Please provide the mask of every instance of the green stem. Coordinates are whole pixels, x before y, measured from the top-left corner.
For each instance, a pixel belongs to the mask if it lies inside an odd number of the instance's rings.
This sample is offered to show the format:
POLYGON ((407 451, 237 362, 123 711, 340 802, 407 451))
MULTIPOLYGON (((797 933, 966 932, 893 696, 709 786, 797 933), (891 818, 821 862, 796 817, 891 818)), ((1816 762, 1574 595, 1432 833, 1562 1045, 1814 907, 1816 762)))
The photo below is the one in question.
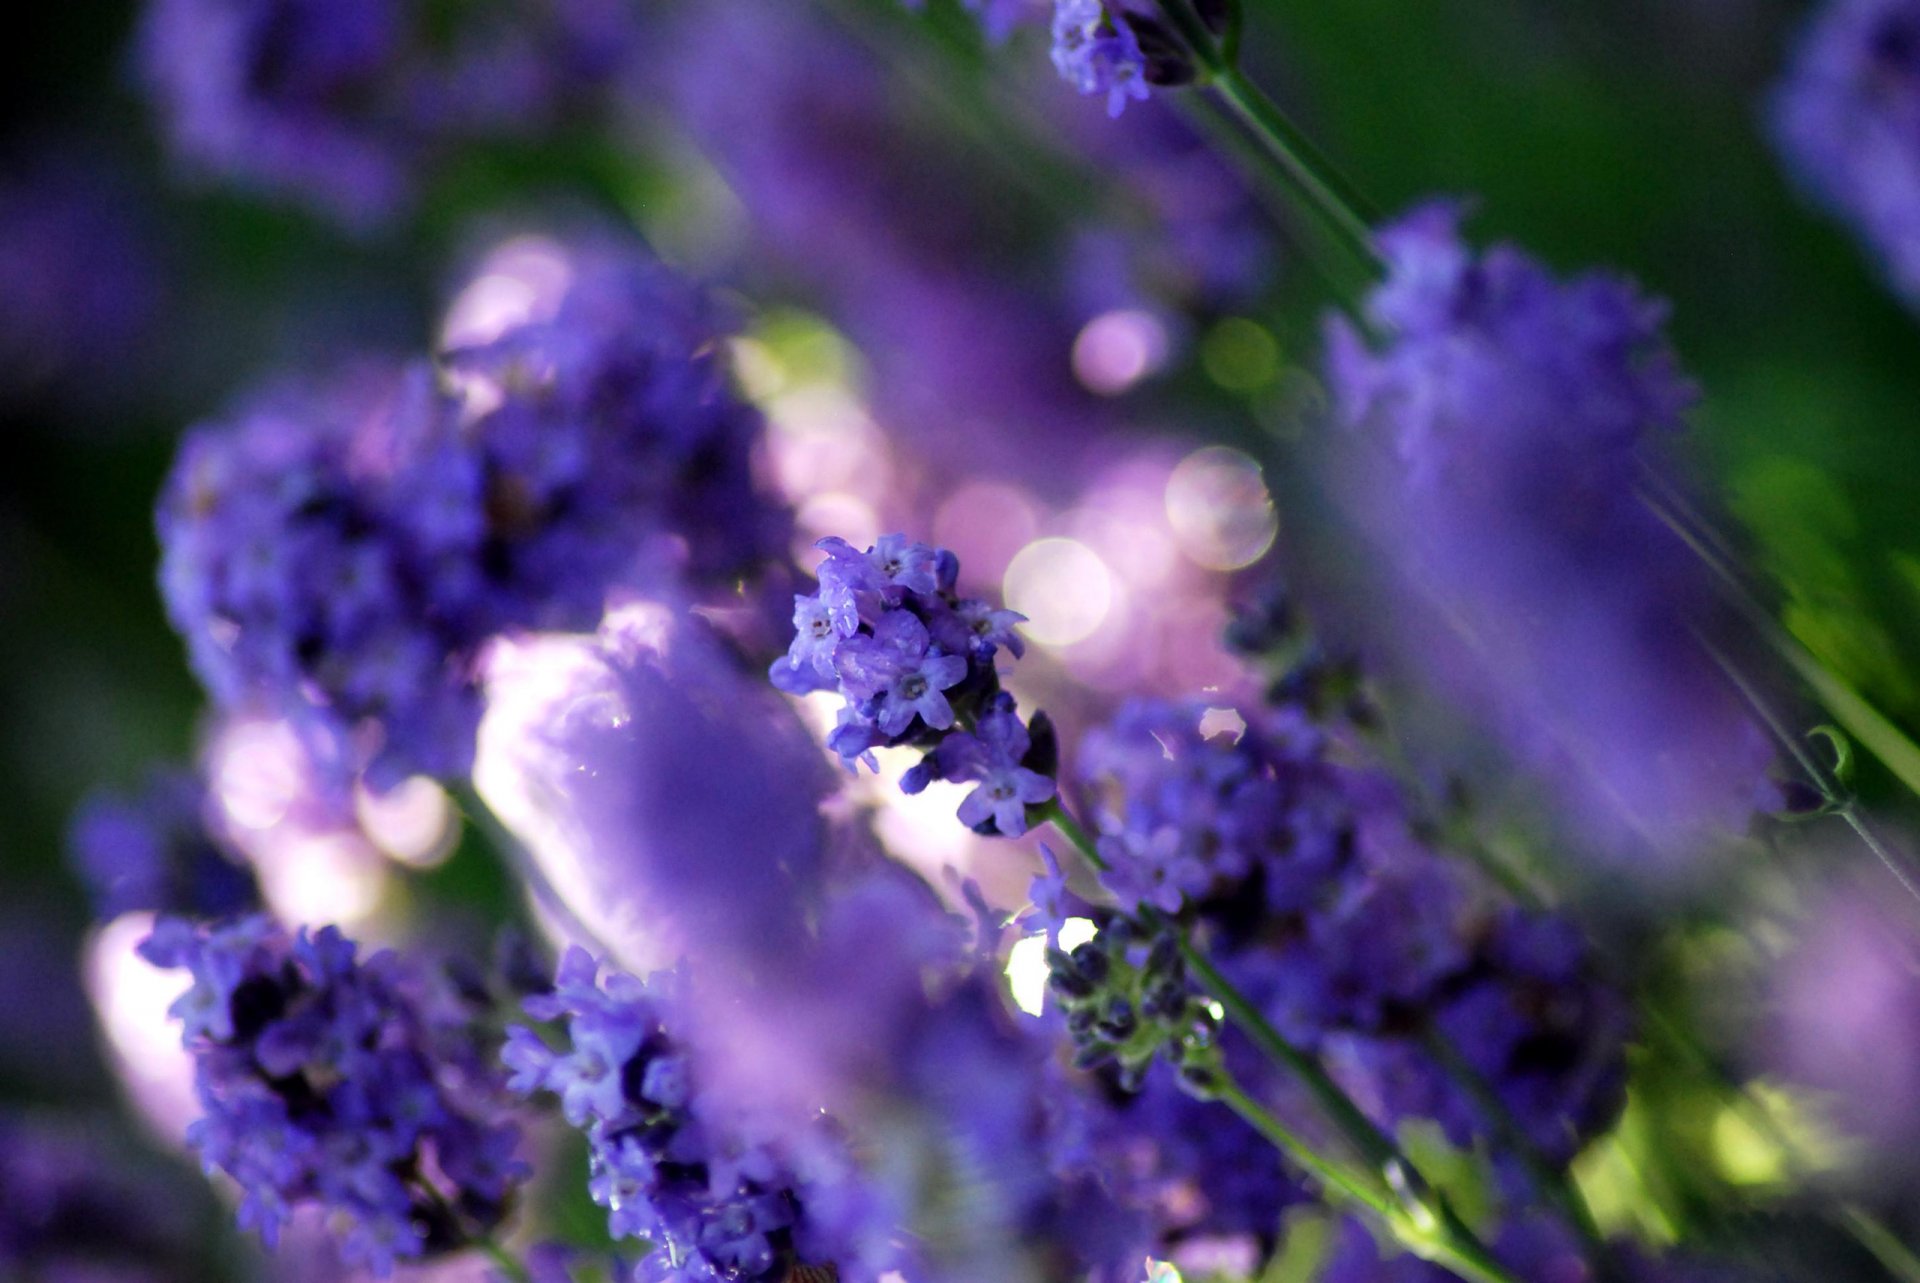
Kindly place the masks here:
POLYGON ((1230 25, 1227 42, 1218 44, 1185 0, 1160 0, 1160 8, 1187 42, 1199 64, 1203 83, 1259 141, 1265 157, 1285 184, 1299 194, 1345 248, 1376 273, 1385 265, 1371 233, 1377 215, 1370 203, 1278 105, 1240 69, 1238 21, 1230 25))
POLYGON ((1557 1204, 1589 1247, 1601 1278, 1614 1277, 1605 1242, 1586 1200, 1565 1172, 1544 1155, 1480 1072, 1462 1056, 1449 1037, 1435 1025, 1426 1024, 1422 1042, 1453 1081, 1467 1094, 1494 1135, 1520 1157, 1537 1194, 1557 1204))
POLYGON ((496 1269, 512 1283, 531 1283, 531 1273, 521 1261, 489 1236, 478 1239, 474 1245, 485 1254, 496 1269))
POLYGON ((1044 818, 1054 826, 1084 860, 1096 870, 1105 871, 1109 866, 1100 855, 1089 833, 1057 797, 1043 807, 1044 818))
MULTIPOLYGON (((1291 1044, 1191 940, 1181 936, 1181 952, 1187 964, 1242 1031, 1267 1058, 1301 1084, 1357 1152, 1391 1197, 1369 1190, 1367 1183, 1339 1168, 1262 1110, 1264 1121, 1235 1104, 1236 1111, 1290 1155, 1311 1154, 1309 1169, 1385 1216, 1393 1232, 1409 1249, 1477 1283, 1515 1283, 1471 1230, 1311 1054, 1291 1044)), ((1057 798, 1045 808, 1045 816, 1084 859, 1100 870, 1107 868, 1084 827, 1057 798)), ((1247 1106, 1260 1107, 1239 1093, 1247 1106)))
POLYGON ((1863 1247, 1886 1269, 1890 1276, 1904 1283, 1920 1283, 1920 1257, 1899 1240, 1885 1224, 1857 1204, 1843 1201, 1837 1209, 1836 1214, 1840 1222, 1863 1247))
POLYGON ((1247 1093, 1237 1082, 1228 1079, 1214 1090, 1217 1097, 1264 1137, 1327 1186, 1385 1218, 1391 1218, 1397 1210, 1384 1188, 1375 1187, 1342 1165, 1320 1154, 1313 1146, 1247 1093))

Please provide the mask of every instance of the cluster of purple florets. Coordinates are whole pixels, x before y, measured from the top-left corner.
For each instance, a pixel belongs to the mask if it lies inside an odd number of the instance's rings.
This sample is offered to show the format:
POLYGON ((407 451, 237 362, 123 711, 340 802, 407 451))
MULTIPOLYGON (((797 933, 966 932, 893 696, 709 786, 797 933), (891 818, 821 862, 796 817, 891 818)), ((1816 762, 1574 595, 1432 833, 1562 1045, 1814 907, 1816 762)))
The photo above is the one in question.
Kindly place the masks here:
POLYGON ((1061 77, 1083 95, 1105 94, 1110 115, 1119 116, 1129 100, 1144 100, 1149 94, 1147 58, 1122 0, 1057 0, 1052 22, 1052 60, 1061 77))
POLYGON ((160 110, 171 146, 186 166, 234 185, 292 198, 353 229, 366 229, 392 217, 416 198, 420 171, 447 145, 483 138, 517 137, 564 124, 615 83, 637 49, 638 29, 624 7, 609 0, 539 0, 474 14, 455 35, 435 31, 429 6, 409 0, 240 0, 150 0, 138 50, 143 80, 160 110))
POLYGON ((598 244, 577 255, 572 283, 550 309, 481 344, 443 353, 439 363, 352 365, 326 381, 281 384, 186 438, 161 504, 162 584, 169 612, 206 684, 223 707, 267 707, 305 729, 318 759, 345 775, 366 766, 378 785, 414 772, 450 777, 468 768, 480 709, 479 657, 489 639, 519 629, 592 629, 613 586, 685 578, 722 581, 781 545, 776 513, 755 492, 748 459, 760 420, 731 394, 699 293, 635 248, 598 244))
MULTIPOLYGON (((1176 915, 1206 936, 1222 968, 1292 1043, 1324 1054, 1384 1124, 1410 1117, 1440 1118, 1463 1142, 1492 1126, 1458 1085, 1457 1067, 1435 1060, 1434 1039, 1444 1039, 1500 1099, 1531 1144, 1558 1163, 1610 1123, 1621 1104, 1627 1024, 1623 999, 1596 979, 1580 935, 1560 919, 1503 906, 1469 867, 1427 847, 1416 835, 1395 788, 1379 778, 1329 760, 1330 737, 1289 706, 1245 710, 1211 737, 1202 733, 1205 706, 1140 703, 1086 737, 1082 759, 1107 868, 1100 877, 1126 914, 1176 915)), ((1057 899, 1060 888, 1043 878, 1035 900, 1057 899)))
POLYGON ((819 591, 795 598, 795 641, 769 672, 774 686, 793 695, 834 690, 846 700, 828 744, 852 770, 860 762, 875 768, 874 748, 910 745, 929 750, 902 782, 906 792, 917 793, 933 780, 976 783, 958 812, 963 822, 981 832, 1018 836, 1027 830, 1030 810, 1053 799, 1056 745, 1044 715, 1022 723, 1011 696, 1000 690, 995 661, 1001 649, 1018 658, 1025 650, 1016 628, 1023 616, 954 593, 960 566, 954 554, 892 534, 863 553, 838 537, 820 541, 828 556, 819 568, 819 591))
POLYGON ((473 1010, 433 989, 390 951, 361 958, 355 945, 333 928, 293 936, 267 918, 250 917, 211 927, 163 917, 140 950, 156 966, 187 969, 193 984, 171 1009, 194 1060, 196 1092, 204 1114, 187 1135, 209 1170, 226 1173, 243 1194, 238 1218, 272 1246, 299 1207, 315 1205, 345 1227, 340 1241, 343 1258, 384 1276, 397 1263, 454 1251, 485 1239, 504 1218, 526 1170, 515 1157, 519 1132, 500 1112, 501 1088, 473 1010))
POLYGON ((637 1280, 783 1281, 798 1268, 835 1268, 843 1257, 808 1219, 798 1177, 776 1147, 746 1139, 712 1095, 704 1093, 689 1054, 669 1031, 676 978, 662 974, 645 983, 616 969, 605 972, 586 951, 574 947, 561 960, 552 992, 527 999, 526 1012, 542 1022, 566 1022, 559 1050, 526 1025, 511 1028, 503 1057, 513 1072, 511 1087, 522 1094, 552 1093, 569 1123, 585 1132, 591 1145, 590 1194, 609 1214, 609 1228, 615 1239, 644 1238, 653 1248, 632 1276, 637 1280))

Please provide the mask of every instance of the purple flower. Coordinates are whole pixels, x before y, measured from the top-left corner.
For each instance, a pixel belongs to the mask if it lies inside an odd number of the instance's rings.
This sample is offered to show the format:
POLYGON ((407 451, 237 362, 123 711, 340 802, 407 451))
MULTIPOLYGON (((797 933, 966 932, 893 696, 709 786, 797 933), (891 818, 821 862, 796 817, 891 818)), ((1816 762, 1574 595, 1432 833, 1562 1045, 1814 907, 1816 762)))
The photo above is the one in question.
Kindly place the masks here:
POLYGON ((1056 795, 1056 781, 1023 765, 1031 747, 1031 735, 1008 703, 1000 703, 981 716, 974 733, 959 732, 948 738, 938 750, 942 777, 953 782, 978 781, 978 786, 962 800, 957 813, 961 823, 978 830, 989 824, 1002 836, 1019 837, 1027 831, 1027 808, 1047 802, 1056 795))
POLYGON ((1810 197, 1847 222, 1886 268, 1894 290, 1911 304, 1920 303, 1920 5, 1911 0, 1829 0, 1811 20, 1784 78, 1769 101, 1769 121, 1776 144, 1810 197))
POLYGON ((403 0, 233 0, 150 0, 142 21, 137 52, 143 79, 175 156, 185 167, 229 184, 295 200, 358 232, 384 224, 414 203, 421 178, 449 144, 477 137, 538 133, 595 102, 637 48, 631 22, 617 8, 592 0, 538 0, 441 32, 422 9, 403 0))
POLYGON ((1323 760, 1324 738, 1292 707, 1248 711, 1239 734, 1202 734, 1205 703, 1134 700, 1086 736, 1079 753, 1079 771, 1094 800, 1091 815, 1109 871, 1102 878, 1126 906, 1145 901, 1172 913, 1184 901, 1230 894, 1257 874, 1268 908, 1285 913, 1323 897, 1329 878, 1345 857, 1353 807, 1338 774, 1323 760))
POLYGON ((516 1092, 557 1094, 568 1121, 585 1132, 590 1146, 589 1193, 607 1211, 613 1236, 650 1239, 653 1250, 632 1278, 782 1281, 804 1267, 835 1270, 850 1283, 872 1283, 892 1263, 886 1234, 870 1222, 876 1206, 860 1197, 860 1175, 847 1163, 839 1140, 817 1123, 795 1134, 758 1126, 750 1113, 701 1082, 690 1050, 676 1038, 675 1021, 686 1014, 675 977, 659 974, 644 982, 614 969, 603 972, 590 955, 575 947, 562 959, 552 995, 528 1000, 528 1015, 558 1025, 545 1037, 524 1026, 511 1030, 506 1054, 516 1092))
POLYGON ((1349 500, 1385 555, 1400 591, 1380 594, 1399 644, 1441 687, 1489 721, 1513 753, 1552 781, 1575 829, 1593 848, 1638 858, 1643 868, 1672 867, 1747 823, 1769 797, 1770 749, 1740 696, 1699 641, 1725 628, 1706 569, 1648 502, 1661 466, 1657 450, 1694 396, 1664 335, 1664 308, 1621 280, 1597 273, 1562 281, 1510 245, 1476 253, 1459 239, 1455 206, 1429 205, 1380 233, 1391 272, 1368 303, 1377 341, 1341 321, 1331 325, 1329 378, 1339 416, 1353 429, 1347 441, 1349 500))
POLYGON ((0 1116, 0 1278, 157 1283, 164 1279, 208 1276, 212 1265, 192 1250, 196 1233, 195 1208, 182 1199, 173 1169, 150 1170, 138 1155, 111 1141, 98 1120, 86 1115, 7 1109, 0 1116))
POLYGON ((809 733, 785 703, 760 684, 702 621, 651 608, 613 612, 597 639, 543 638, 500 650, 494 670, 475 769, 475 783, 496 813, 520 837, 565 904, 599 936, 650 951, 643 963, 661 966, 686 954, 703 974, 766 974, 799 946, 827 864, 827 829, 819 812, 832 780, 809 733))
POLYGON ((624 585, 726 584, 782 546, 784 514, 763 502, 748 474, 758 417, 727 393, 699 293, 631 246, 598 241, 573 253, 553 242, 547 251, 568 261, 567 288, 517 323, 478 342, 470 323, 451 327, 469 342, 443 355, 445 394, 428 366, 363 365, 317 383, 280 385, 187 437, 159 509, 164 597, 201 676, 222 706, 260 705, 292 719, 339 774, 368 768, 378 786, 415 772, 455 776, 468 768, 480 709, 479 657, 493 638, 530 629, 588 629, 598 623, 609 591, 624 585))
POLYGON ((134 910, 226 917, 259 906, 259 889, 250 870, 209 828, 205 786, 187 770, 153 770, 133 796, 94 795, 75 816, 69 834, 70 855, 93 895, 96 916, 104 920, 134 910))
MULTIPOLYGON (((795 598, 795 636, 786 656, 774 662, 768 676, 775 688, 795 695, 836 688, 846 701, 828 743, 852 770, 862 761, 875 768, 874 748, 912 742, 934 750, 903 778, 903 790, 916 793, 935 777, 988 781, 967 803, 984 822, 983 805, 1010 819, 1028 801, 1045 801, 1053 785, 1033 771, 1016 771, 1031 742, 1018 720, 992 722, 980 737, 952 728, 977 715, 984 729, 1000 699, 995 659, 1002 646, 1017 656, 1023 648, 1012 628, 1021 616, 954 594, 960 566, 953 554, 894 535, 885 536, 864 553, 838 537, 818 543, 828 555, 819 568, 820 588, 816 596, 795 598), (1022 745, 1010 763, 1002 761, 1016 731, 1022 745)), ((1002 832, 1025 832, 1024 818, 1002 832)))
POLYGON ((1148 98, 1147 62, 1138 40, 1123 11, 1116 11, 1121 0, 1054 0, 1052 60, 1061 77, 1084 95, 1106 94, 1109 116, 1119 117, 1128 101, 1148 98))
POLYGON ((225 1171, 244 1193, 238 1219, 272 1247, 297 1206, 318 1205, 344 1224, 343 1259, 385 1276, 397 1262, 457 1249, 488 1235, 505 1216, 510 1195, 527 1173, 514 1157, 517 1131, 505 1120, 474 1013, 451 994, 438 994, 394 953, 362 957, 333 927, 292 937, 264 917, 208 928, 164 917, 141 950, 153 964, 188 969, 194 984, 173 1009, 195 1063, 195 1087, 205 1114, 187 1134, 209 1169, 225 1171))
POLYGON ((1914 920, 1902 902, 1884 899, 1876 890, 1852 888, 1830 895, 1810 909, 1793 948, 1772 967, 1766 981, 1772 1016, 1757 1034, 1754 1051, 1762 1063, 1827 1098, 1850 1132, 1871 1145, 1871 1161, 1889 1174, 1911 1178, 1920 1130, 1920 972, 1914 967, 1914 920))

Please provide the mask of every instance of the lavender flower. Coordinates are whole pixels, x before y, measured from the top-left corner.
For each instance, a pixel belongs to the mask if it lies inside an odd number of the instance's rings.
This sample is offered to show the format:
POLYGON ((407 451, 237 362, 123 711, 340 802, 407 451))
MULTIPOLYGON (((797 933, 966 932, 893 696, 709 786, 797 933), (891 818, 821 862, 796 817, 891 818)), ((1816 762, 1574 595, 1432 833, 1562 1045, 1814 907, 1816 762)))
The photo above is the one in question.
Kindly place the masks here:
POLYGON ((540 1021, 565 1023, 554 1044, 527 1026, 512 1028, 504 1054, 515 1092, 555 1094, 569 1122, 586 1133, 591 1147, 591 1195, 609 1214, 609 1229, 616 1238, 645 1238, 654 1248, 632 1275, 633 1279, 785 1280, 802 1270, 825 1271, 848 1283, 872 1283, 890 1263, 884 1238, 863 1224, 850 1170, 832 1160, 839 1148, 823 1130, 798 1147, 755 1137, 752 1121, 702 1085, 692 1054, 673 1034, 678 980, 667 974, 642 982, 618 970, 604 973, 592 957, 576 947, 562 959, 552 994, 527 1000, 527 1013, 540 1021), (838 1188, 813 1189, 815 1177, 833 1178, 838 1188))
POLYGON ((1185 902, 1232 896, 1256 880, 1270 910, 1286 913, 1320 897, 1330 876, 1346 857, 1352 824, 1337 777, 1323 759, 1324 736, 1298 708, 1284 706, 1241 715, 1241 731, 1204 735, 1205 704, 1135 700, 1086 735, 1079 752, 1078 771, 1094 800, 1092 815, 1100 853, 1109 867, 1103 879, 1125 908, 1145 904, 1176 914, 1185 902))
MULTIPOLYGON (((1594 977, 1582 941, 1566 922, 1505 907, 1471 869, 1426 847, 1398 791, 1379 776, 1332 762, 1333 729, 1317 726, 1299 704, 1239 712, 1239 734, 1201 735, 1203 706, 1139 701, 1084 737, 1081 760, 1092 784, 1106 886, 1134 918, 1120 918, 1122 948, 1166 933, 1164 915, 1176 915, 1210 940, 1216 961, 1290 1042, 1325 1053, 1357 1098, 1385 1125, 1413 1117, 1438 1119, 1462 1144, 1505 1125, 1474 1111, 1475 1093, 1436 1052, 1435 1038, 1445 1038, 1544 1158, 1564 1163, 1615 1117, 1622 1103, 1627 1022, 1621 997, 1594 977)), ((1070 1001, 1069 1029, 1084 1045, 1097 1030, 1071 1013, 1105 991, 1106 967, 1089 974, 1076 955, 1054 959, 1056 993, 1070 1001)), ((1052 873, 1035 885, 1034 899, 1057 917, 1064 888, 1052 873)), ((1176 994, 1169 988, 1154 1008, 1173 1010, 1176 994)), ((1098 939, 1083 951, 1111 953, 1098 939)))
POLYGON ((105 921, 135 909, 223 918, 258 907, 260 893, 250 870, 208 828, 206 788, 193 773, 183 770, 154 770, 135 796, 97 794, 88 800, 73 820, 69 836, 71 858, 91 890, 96 916, 105 921))
POLYGON ((1432 204, 1411 214, 1379 236, 1391 272, 1367 305, 1378 343, 1338 320, 1331 327, 1329 377, 1340 417, 1351 427, 1351 499, 1408 590, 1388 598, 1403 645, 1446 689, 1487 712, 1513 751, 1549 777, 1590 845, 1671 866, 1745 824, 1771 797, 1766 739, 1699 639, 1722 631, 1705 569, 1643 497, 1660 439, 1674 431, 1693 395, 1662 332, 1664 309, 1621 280, 1596 274, 1559 282, 1519 249, 1503 246, 1478 254, 1458 239, 1456 207, 1432 204))
POLYGON ((320 384, 278 386, 187 438, 161 505, 162 583, 173 624, 187 637, 196 668, 221 705, 263 704, 295 719, 338 774, 368 767, 377 786, 416 772, 448 777, 467 769, 480 710, 479 659, 487 643, 504 632, 592 628, 616 585, 725 581, 780 545, 782 522, 753 489, 747 460, 759 420, 727 392, 698 294, 632 247, 603 243, 575 258, 567 290, 520 324, 444 354, 445 393, 425 365, 353 367, 320 384))
POLYGON ((1893 288, 1910 303, 1920 302, 1920 5, 1910 0, 1830 0, 1811 20, 1782 83, 1772 92, 1768 117, 1775 143, 1810 197, 1849 224, 1889 272, 1893 288))
POLYGON ((137 50, 141 72, 174 151, 187 168, 241 187, 295 199, 355 231, 386 223, 415 201, 420 172, 453 142, 552 127, 593 99, 623 66, 635 38, 619 8, 594 0, 550 0, 469 16, 452 33, 436 33, 425 7, 405 0, 352 0, 334 5, 305 0, 151 0, 143 18, 137 50))
POLYGON ((608 584, 687 582, 727 587, 768 559, 784 555, 789 532, 784 510, 772 503, 753 478, 751 455, 763 428, 758 414, 732 393, 721 340, 724 320, 705 292, 658 261, 636 242, 605 234, 511 239, 477 263, 446 321, 440 361, 458 407, 411 476, 413 531, 435 574, 473 593, 439 605, 494 632, 507 627, 587 628, 597 621, 608 584), (466 316, 469 297, 485 304, 488 277, 513 271, 525 259, 542 287, 511 321, 466 316))
POLYGON ((995 659, 1002 647, 1017 657, 1024 647, 1013 629, 1022 617, 979 600, 959 599, 953 589, 960 569, 954 555, 893 533, 862 553, 837 537, 819 543, 828 555, 819 570, 819 591, 795 598, 795 637, 787 654, 772 665, 769 675, 774 687, 795 695, 830 690, 845 698, 839 724, 828 741, 851 770, 861 761, 877 768, 872 749, 913 743, 929 750, 903 780, 903 790, 917 794, 932 780, 978 783, 961 804, 960 819, 980 831, 1018 837, 1027 830, 1029 809, 1054 797, 1052 729, 1041 716, 1023 725, 1011 697, 1000 691, 995 659))
POLYGON ((1106 94, 1109 116, 1119 117, 1129 100, 1144 100, 1148 95, 1148 65, 1138 37, 1129 21, 1123 0, 1054 0, 1052 61, 1062 78, 1084 95, 1106 94))
POLYGON ((186 640, 196 670, 218 704, 230 709, 264 704, 297 721, 321 760, 343 775, 367 761, 391 781, 413 771, 452 775, 464 768, 479 707, 471 666, 481 637, 465 635, 438 618, 433 597, 441 582, 430 577, 400 526, 399 476, 449 411, 425 367, 367 363, 347 368, 321 382, 279 384, 247 399, 226 420, 195 428, 184 441, 160 504, 161 583, 171 621, 186 640))
POLYGON ((397 1263, 456 1250, 489 1234, 505 1217, 514 1188, 527 1174, 514 1157, 518 1133, 503 1117, 476 1013, 433 990, 396 955, 386 951, 361 959, 355 945, 332 928, 291 937, 268 919, 254 916, 210 928, 164 917, 140 950, 149 962, 189 970, 193 984, 172 1009, 195 1061, 195 1088, 206 1115, 187 1134, 208 1168, 231 1176, 243 1195, 238 1219, 273 1246, 298 1205, 317 1204, 344 1224, 343 1259, 383 1276, 397 1263))
POLYGON ((0 1279, 99 1281, 115 1283, 159 1283, 164 1279, 205 1276, 209 1264, 190 1253, 192 1222, 171 1186, 172 1172, 150 1171, 89 1118, 8 1110, 0 1113, 0 1279))
POLYGON ((1160 1258, 1177 1258, 1195 1250, 1238 1254, 1242 1273, 1251 1275, 1276 1245, 1281 1212, 1305 1198, 1304 1191, 1287 1176, 1279 1151, 1258 1132, 1216 1104, 1196 1099, 1181 1087, 1173 1068, 1156 1064, 1135 1093, 1115 1095, 1088 1083, 1063 1081, 1048 1097, 1051 1161, 1061 1177, 1094 1179, 1121 1204, 1142 1217, 1149 1237, 1141 1252, 1160 1258))
POLYGON ((803 946, 810 909, 820 897, 829 838, 820 814, 832 777, 804 725, 699 621, 650 607, 613 611, 596 639, 543 638, 503 650, 495 664, 474 778, 484 798, 522 840, 564 902, 601 937, 647 953, 626 960, 661 966, 688 955, 703 973, 738 979, 778 975, 803 946))

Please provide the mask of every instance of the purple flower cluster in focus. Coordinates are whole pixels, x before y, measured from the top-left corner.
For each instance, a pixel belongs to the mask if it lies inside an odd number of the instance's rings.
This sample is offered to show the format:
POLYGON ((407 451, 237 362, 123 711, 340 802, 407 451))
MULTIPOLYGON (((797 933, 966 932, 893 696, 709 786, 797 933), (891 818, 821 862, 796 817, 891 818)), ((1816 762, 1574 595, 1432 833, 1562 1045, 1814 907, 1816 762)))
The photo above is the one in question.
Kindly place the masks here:
POLYGON ((874 748, 914 744, 930 751, 902 782, 906 792, 917 793, 933 780, 976 783, 958 811, 963 823, 984 833, 1019 836, 1028 828, 1028 809, 1053 799, 1054 734, 1043 716, 1023 724, 1010 696, 1000 690, 995 660, 1002 647, 1017 658, 1025 647, 1015 628, 1023 617, 979 599, 962 599, 953 592, 960 566, 953 554, 893 533, 863 553, 838 537, 824 540, 817 593, 794 598, 795 639, 769 672, 774 686, 793 695, 834 690, 846 700, 829 744, 851 770, 861 761, 875 768, 874 748))
POLYGON ((467 1247, 487 1236, 502 1221, 525 1170, 515 1157, 519 1132, 502 1116, 501 1087, 475 1013, 387 951, 361 958, 354 943, 332 928, 292 936, 265 917, 247 917, 211 927, 163 917, 140 950, 156 966, 187 969, 193 984, 171 1009, 195 1062, 195 1088, 205 1114, 187 1133, 208 1169, 226 1173, 242 1191, 239 1220, 272 1247, 299 1205, 317 1204, 348 1227, 340 1240, 343 1258, 382 1276, 397 1264, 467 1247))
POLYGON ((294 719, 340 775, 366 767, 378 787, 415 771, 448 777, 468 768, 480 707, 478 662, 488 640, 513 630, 593 628, 613 586, 730 577, 780 546, 783 530, 755 491, 748 460, 760 419, 729 392, 705 306, 692 288, 635 248, 602 243, 577 256, 569 286, 545 313, 442 356, 440 366, 361 364, 318 382, 281 384, 188 436, 159 508, 164 597, 202 678, 223 707, 261 705, 294 719))
POLYGON ((1830 0, 1813 18, 1786 75, 1770 102, 1770 122, 1775 142, 1810 196, 1849 224, 1886 268, 1894 290, 1911 304, 1920 303, 1920 4, 1910 0, 1830 0))
MULTIPOLYGON (((1239 712, 1243 730, 1202 734, 1202 706, 1137 703, 1085 738, 1081 768, 1090 775, 1106 886, 1127 913, 1181 915, 1205 928, 1223 969, 1295 1045, 1325 1051, 1355 1093, 1384 1124, 1414 1117, 1439 1119, 1462 1144, 1494 1122, 1476 1113, 1452 1066, 1435 1059, 1432 1039, 1443 1039, 1501 1101, 1533 1146, 1554 1162, 1570 1161, 1582 1141, 1602 1131, 1621 1107, 1627 1022, 1623 999, 1593 977, 1584 942, 1566 922, 1504 906, 1469 868, 1421 843, 1397 790, 1381 778, 1329 760, 1329 734, 1315 728, 1298 705, 1239 712)), ((1058 888, 1036 884, 1036 903, 1058 898, 1058 888)))
POLYGON ((1109 116, 1119 117, 1129 100, 1144 100, 1149 96, 1147 59, 1121 0, 1056 0, 1052 24, 1052 60, 1061 77, 1083 95, 1106 95, 1109 116))

